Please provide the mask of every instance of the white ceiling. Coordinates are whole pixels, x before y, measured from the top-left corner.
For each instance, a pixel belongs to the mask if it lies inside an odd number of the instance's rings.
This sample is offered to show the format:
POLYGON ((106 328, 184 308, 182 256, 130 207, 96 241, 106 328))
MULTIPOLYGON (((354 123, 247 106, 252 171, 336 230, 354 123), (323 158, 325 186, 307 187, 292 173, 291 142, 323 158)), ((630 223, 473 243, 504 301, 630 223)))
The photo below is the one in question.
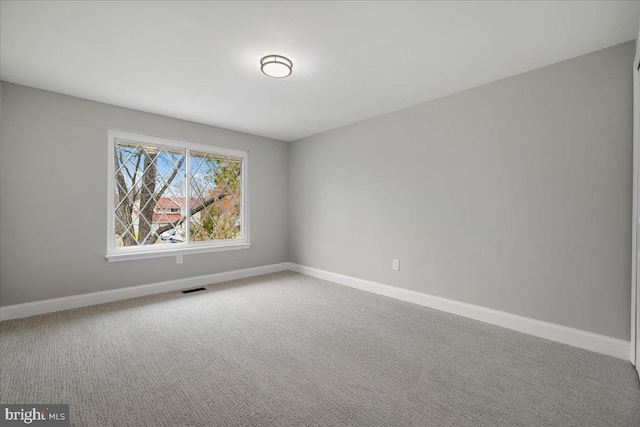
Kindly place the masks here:
POLYGON ((639 2, 183 2, 37 2, 19 1, 1 3, 0 76, 2 80, 126 107, 289 141, 403 108, 633 39, 638 32, 639 2), (289 57, 294 63, 293 76, 281 80, 268 78, 259 71, 259 59, 273 53, 289 57))

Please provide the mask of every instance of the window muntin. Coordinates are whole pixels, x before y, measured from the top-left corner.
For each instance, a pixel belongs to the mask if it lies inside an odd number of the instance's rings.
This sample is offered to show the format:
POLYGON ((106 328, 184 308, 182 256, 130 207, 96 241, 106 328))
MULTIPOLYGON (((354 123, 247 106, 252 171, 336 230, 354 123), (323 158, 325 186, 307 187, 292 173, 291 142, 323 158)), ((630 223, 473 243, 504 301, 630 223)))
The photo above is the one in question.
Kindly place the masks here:
POLYGON ((164 243, 168 241, 160 238, 163 233, 178 230, 184 226, 184 219, 166 214, 162 205, 171 204, 183 207, 186 202, 186 183, 184 179, 186 168, 186 150, 139 143, 116 140, 114 158, 115 165, 114 180, 114 192, 115 206, 113 214, 114 218, 114 242, 116 247, 124 247, 164 243))
POLYGON ((217 155, 209 152, 203 152, 191 151, 190 186, 191 199, 205 208, 200 211, 198 218, 192 217, 189 235, 191 242, 202 241, 236 239, 241 236, 241 181, 242 159, 228 156, 217 155))
POLYGON ((111 154, 109 188, 112 199, 109 215, 109 244, 106 258, 117 258, 129 254, 154 254, 160 256, 165 253, 188 252, 196 248, 198 253, 206 249, 217 250, 226 248, 235 249, 248 246, 248 220, 245 176, 248 159, 247 152, 179 141, 121 131, 110 131, 109 141, 111 154))

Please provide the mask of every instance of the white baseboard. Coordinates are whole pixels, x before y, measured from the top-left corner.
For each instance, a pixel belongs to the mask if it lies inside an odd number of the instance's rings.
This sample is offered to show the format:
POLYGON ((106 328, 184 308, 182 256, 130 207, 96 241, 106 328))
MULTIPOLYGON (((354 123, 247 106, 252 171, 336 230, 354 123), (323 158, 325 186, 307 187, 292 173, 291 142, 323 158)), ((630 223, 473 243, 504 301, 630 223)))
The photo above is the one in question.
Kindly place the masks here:
POLYGON ((492 324, 539 337, 585 349, 622 359, 629 360, 631 346, 630 342, 581 330, 546 322, 491 309, 466 303, 391 286, 291 263, 289 263, 289 270, 343 285, 405 301, 492 324))
POLYGON ((288 263, 275 264, 193 277, 143 285, 58 298, 0 307, 0 321, 8 320, 70 309, 144 296, 196 287, 227 281, 288 270, 288 263))
MULTIPOLYGON (((0 321, 9 320, 87 306, 160 293, 173 291, 288 270, 366 291, 413 303, 540 337, 619 358, 629 360, 631 346, 630 342, 585 331, 448 299, 365 280, 291 263, 283 263, 244 269, 124 288, 0 307, 0 321)), ((640 354, 640 343, 638 343, 638 354, 640 354)))

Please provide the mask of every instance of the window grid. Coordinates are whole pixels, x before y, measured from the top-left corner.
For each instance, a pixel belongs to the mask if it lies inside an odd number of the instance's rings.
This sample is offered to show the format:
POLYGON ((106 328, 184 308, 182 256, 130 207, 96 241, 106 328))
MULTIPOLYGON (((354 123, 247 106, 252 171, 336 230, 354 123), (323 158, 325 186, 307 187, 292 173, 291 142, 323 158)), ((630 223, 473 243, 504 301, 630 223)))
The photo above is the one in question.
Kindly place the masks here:
MULTIPOLYGON (((247 189, 245 180, 248 156, 247 152, 178 141, 121 131, 110 131, 109 141, 111 149, 110 183, 110 243, 107 250, 107 258, 111 260, 121 255, 184 251, 186 253, 212 250, 239 249, 249 247, 248 234, 247 189), (127 179, 119 178, 119 174, 129 174, 127 179)), ((148 256, 135 256, 142 259, 148 256)))

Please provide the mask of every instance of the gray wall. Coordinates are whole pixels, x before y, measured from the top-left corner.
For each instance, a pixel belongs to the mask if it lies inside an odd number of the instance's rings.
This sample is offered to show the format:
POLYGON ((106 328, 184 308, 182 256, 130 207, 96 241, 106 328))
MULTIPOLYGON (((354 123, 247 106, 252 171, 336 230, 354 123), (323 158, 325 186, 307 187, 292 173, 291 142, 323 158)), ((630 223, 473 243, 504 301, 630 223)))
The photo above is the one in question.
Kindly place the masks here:
POLYGON ((2 306, 131 286, 283 262, 287 261, 287 215, 288 145, 284 142, 121 108, 2 82, 3 123, 0 150, 0 254, 0 298, 2 306), (187 255, 182 265, 175 265, 175 257, 110 263, 105 260, 107 215, 107 131, 110 127, 250 151, 251 249, 187 255))
POLYGON ((289 144, 283 142, 102 104, 2 82, 2 128, 0 148, 0 304, 9 305, 288 261, 518 314, 623 339, 629 339, 632 160, 632 79, 633 41, 604 50, 289 144), (251 249, 185 256, 182 266, 170 258, 108 263, 104 258, 106 243, 107 130, 112 127, 251 151, 251 249), (401 271, 391 271, 391 258, 401 259, 401 271))
POLYGON ((290 148, 290 260, 296 263, 478 305, 627 340, 630 336, 630 304, 632 165, 632 65, 635 43, 630 42, 506 79, 380 117, 293 142, 290 148), (391 258, 400 259, 400 272, 391 271, 391 258))

